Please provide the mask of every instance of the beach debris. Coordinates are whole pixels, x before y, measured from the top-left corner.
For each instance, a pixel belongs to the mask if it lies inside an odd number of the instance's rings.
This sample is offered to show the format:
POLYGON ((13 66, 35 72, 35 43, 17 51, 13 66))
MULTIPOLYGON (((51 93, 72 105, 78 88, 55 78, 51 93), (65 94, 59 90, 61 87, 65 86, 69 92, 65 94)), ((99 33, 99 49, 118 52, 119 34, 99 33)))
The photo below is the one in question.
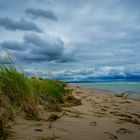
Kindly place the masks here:
POLYGON ((124 135, 122 134, 131 134, 132 136, 133 132, 128 129, 122 128, 120 128, 120 129, 116 131, 116 133, 124 135))
POLYGON ((118 139, 118 137, 114 135, 109 132, 104 132, 104 134, 109 135, 107 136, 111 139, 118 139))

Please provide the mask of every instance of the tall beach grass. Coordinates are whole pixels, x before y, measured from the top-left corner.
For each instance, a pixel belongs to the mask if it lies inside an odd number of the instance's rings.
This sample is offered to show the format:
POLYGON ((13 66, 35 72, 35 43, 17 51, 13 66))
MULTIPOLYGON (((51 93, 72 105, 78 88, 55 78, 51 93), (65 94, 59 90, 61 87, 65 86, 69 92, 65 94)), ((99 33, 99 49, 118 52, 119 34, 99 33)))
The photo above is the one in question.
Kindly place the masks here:
POLYGON ((53 80, 34 79, 27 77, 22 73, 18 72, 13 64, 2 64, 1 62, 0 67, 0 139, 4 139, 8 134, 9 133, 9 129, 7 129, 7 123, 8 121, 13 119, 17 112, 22 111, 24 111, 27 116, 28 117, 35 120, 39 120, 39 114, 37 108, 38 105, 42 105, 46 107, 46 109, 51 109, 51 111, 59 111, 58 105, 56 104, 61 103, 64 101, 64 84, 65 83, 53 80))
POLYGON ((26 76, 21 72, 17 71, 17 70, 13 62, 13 60, 12 56, 7 53, 7 55, 6 59, 8 63, 4 63, 0 58, 0 140, 4 140, 11 134, 10 125, 8 124, 9 120, 13 120, 19 111, 24 113, 26 118, 36 120, 41 120, 38 106, 44 106, 42 107, 48 111, 61 111, 61 107, 66 106, 78 105, 80 104, 80 100, 74 98, 71 93, 69 89, 65 88, 66 85, 67 84, 61 81, 51 80, 44 80, 43 78, 31 77, 31 78, 26 76), (67 104, 64 103, 67 102, 67 104))

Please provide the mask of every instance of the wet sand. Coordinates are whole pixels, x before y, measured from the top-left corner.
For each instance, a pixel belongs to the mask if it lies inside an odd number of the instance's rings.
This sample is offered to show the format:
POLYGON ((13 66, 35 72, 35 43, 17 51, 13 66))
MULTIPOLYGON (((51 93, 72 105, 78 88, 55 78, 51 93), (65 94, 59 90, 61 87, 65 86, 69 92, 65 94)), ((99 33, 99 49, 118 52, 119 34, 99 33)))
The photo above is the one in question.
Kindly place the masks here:
POLYGON ((55 113, 61 116, 61 117, 55 121, 51 122, 51 129, 50 127, 50 123, 47 119, 51 113, 45 112, 44 113, 42 109, 42 114, 41 116, 43 120, 39 121, 34 121, 25 119, 21 113, 16 118, 12 126, 13 134, 13 138, 9 138, 9 140, 13 139, 18 140, 52 140, 56 139, 65 140, 109 140, 113 139, 124 140, 140 140, 140 101, 132 99, 125 99, 118 97, 113 96, 104 94, 102 90, 96 90, 90 91, 92 90, 83 89, 79 87, 70 86, 73 90, 73 95, 77 98, 82 100, 82 104, 78 106, 70 107, 63 108, 63 112, 55 113))

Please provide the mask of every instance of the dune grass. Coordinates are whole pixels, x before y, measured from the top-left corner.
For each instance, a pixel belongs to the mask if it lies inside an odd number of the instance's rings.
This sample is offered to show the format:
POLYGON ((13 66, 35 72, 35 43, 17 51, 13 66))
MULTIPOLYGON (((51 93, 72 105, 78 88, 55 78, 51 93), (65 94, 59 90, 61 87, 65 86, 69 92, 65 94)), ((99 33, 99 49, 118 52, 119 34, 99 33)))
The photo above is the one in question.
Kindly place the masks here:
POLYGON ((71 93, 71 90, 65 88, 66 84, 65 82, 53 80, 44 80, 42 77, 38 78, 34 76, 30 78, 26 76, 22 73, 17 71, 13 62, 13 59, 11 55, 7 54, 7 56, 6 60, 11 63, 6 64, 5 65, 1 59, 0 60, 0 140, 5 140, 11 133, 12 132, 8 123, 10 119, 11 120, 14 120, 15 117, 18 112, 24 112, 26 118, 36 120, 40 120, 39 112, 38 108, 41 104, 45 110, 46 108, 46 111, 52 111, 50 112, 57 111, 61 111, 61 107, 66 106, 79 105, 80 101, 80 100, 74 98, 71 93))
POLYGON ((62 82, 56 81, 54 80, 32 79, 25 76, 21 73, 18 72, 13 65, 7 65, 9 66, 1 65, 0 66, 0 98, 1 98, 5 97, 12 106, 21 108, 28 104, 40 104, 40 100, 41 101, 45 103, 51 103, 58 102, 62 103, 64 100, 64 91, 65 93, 64 87, 64 83, 62 82))
POLYGON ((3 137, 7 136, 7 132, 6 134, 7 129, 6 128, 8 120, 12 120, 16 114, 17 111, 24 111, 28 117, 35 120, 39 120, 39 114, 37 108, 38 105, 43 105, 47 107, 45 108, 53 109, 50 111, 59 111, 57 103, 62 103, 64 100, 64 83, 62 82, 57 81, 53 80, 48 80, 38 79, 34 78, 34 79, 24 76, 24 74, 18 72, 12 63, 7 65, 3 64, 0 64, 0 121, 1 125, 0 132, 0 139, 4 139, 3 137))

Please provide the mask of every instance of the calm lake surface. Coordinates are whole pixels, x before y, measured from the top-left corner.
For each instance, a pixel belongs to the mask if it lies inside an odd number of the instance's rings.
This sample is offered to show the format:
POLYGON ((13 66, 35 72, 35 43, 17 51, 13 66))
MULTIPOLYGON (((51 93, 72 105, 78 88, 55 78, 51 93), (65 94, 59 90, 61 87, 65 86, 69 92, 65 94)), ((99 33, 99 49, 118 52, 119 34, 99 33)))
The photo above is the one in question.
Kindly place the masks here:
POLYGON ((90 89, 96 89, 105 90, 118 91, 120 92, 123 91, 121 92, 125 91, 131 94, 129 96, 132 98, 140 99, 140 82, 97 82, 93 83, 73 83, 71 84, 79 86, 90 89))

